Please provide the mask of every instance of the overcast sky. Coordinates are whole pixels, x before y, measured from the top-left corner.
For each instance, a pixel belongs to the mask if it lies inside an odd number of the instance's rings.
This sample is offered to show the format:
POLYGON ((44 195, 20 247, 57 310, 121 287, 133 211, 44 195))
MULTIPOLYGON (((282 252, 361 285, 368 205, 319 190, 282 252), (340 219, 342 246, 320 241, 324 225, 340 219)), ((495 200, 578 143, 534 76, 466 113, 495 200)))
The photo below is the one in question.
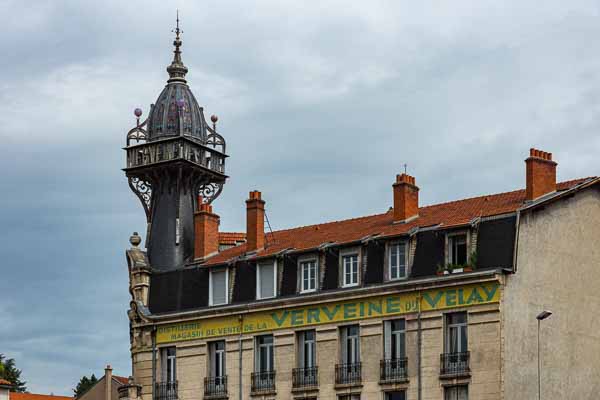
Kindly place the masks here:
POLYGON ((117 375, 131 374, 127 311, 129 299, 125 252, 131 231, 146 232, 142 206, 130 191, 123 174, 125 134, 134 124, 133 109, 140 106, 146 114, 167 80, 165 68, 171 61, 176 7, 180 9, 183 38, 183 59, 189 70, 188 83, 207 115, 218 114, 220 131, 227 139, 229 181, 214 206, 224 230, 244 230, 245 199, 251 189, 262 190, 273 230, 382 212, 391 205, 393 177, 407 166, 419 185, 421 205, 524 187, 527 150, 533 146, 555 153, 560 180, 600 174, 600 6, 598 1, 441 1, 427 2, 323 1, 287 3, 280 1, 0 1, 0 281, 0 353, 16 359, 30 392, 68 394, 83 374, 102 375, 104 365, 111 362, 117 375))

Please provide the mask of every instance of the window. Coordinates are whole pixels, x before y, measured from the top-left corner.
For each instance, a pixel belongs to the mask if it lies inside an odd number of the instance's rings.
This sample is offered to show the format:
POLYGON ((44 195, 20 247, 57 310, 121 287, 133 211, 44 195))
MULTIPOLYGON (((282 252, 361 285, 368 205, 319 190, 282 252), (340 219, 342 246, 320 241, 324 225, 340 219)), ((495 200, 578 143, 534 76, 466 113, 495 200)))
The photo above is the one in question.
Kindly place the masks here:
POLYGON ((406 400, 406 392, 404 391, 394 391, 392 392, 386 392, 385 395, 385 400, 406 400))
POLYGON ((309 260, 300 262, 301 284, 301 293, 311 292, 315 291, 317 286, 317 264, 316 260, 309 260))
POLYGON ((338 400, 360 400, 360 394, 352 394, 348 395, 342 395, 338 396, 338 400))
POLYGON ((169 347, 161 349, 161 366, 163 382, 170 383, 176 382, 176 347, 169 347))
POLYGON ((460 234, 458 235, 448 236, 448 263, 455 265, 465 265, 467 262, 467 234, 460 234))
POLYGON ((406 242, 399 242, 390 244, 389 249, 389 258, 388 262, 389 268, 389 279, 393 280, 406 278, 406 253, 407 255, 406 246, 406 242))
POLYGON ((446 353, 463 353, 468 351, 467 322, 467 316, 466 312, 462 312, 458 313, 446 314, 446 334, 445 349, 446 353))
POLYGON ((209 305, 220 305, 228 303, 228 272, 226 268, 225 270, 216 271, 210 270, 209 288, 209 305))
POLYGON ((360 362, 360 348, 359 325, 352 325, 350 326, 346 326, 341 328, 341 362, 344 364, 356 364, 360 362))
POLYGON ((259 264, 257 268, 257 299, 271 298, 276 296, 276 261, 269 261, 271 262, 263 263, 259 264))
POLYGON ((313 330, 298 332, 298 368, 312 368, 316 366, 316 332, 313 330))
POLYGON ((468 386, 464 385, 460 385, 462 386, 457 386, 445 387, 444 392, 444 400, 468 400, 468 386))
POLYGON ((209 357, 210 367, 209 376, 216 378, 221 378, 225 377, 226 373, 225 364, 226 360, 225 355, 225 341, 218 341, 209 343, 209 357))
POLYGON ((384 348, 385 356, 384 354, 386 360, 394 360, 403 359, 405 356, 405 319, 397 319, 384 322, 384 336, 385 344, 384 348))
POLYGON ((358 254, 354 253, 356 254, 351 254, 342 256, 343 274, 343 287, 358 286, 358 254))
POLYGON ((264 335, 256 338, 256 347, 255 372, 269 372, 274 370, 273 338, 273 335, 264 335))

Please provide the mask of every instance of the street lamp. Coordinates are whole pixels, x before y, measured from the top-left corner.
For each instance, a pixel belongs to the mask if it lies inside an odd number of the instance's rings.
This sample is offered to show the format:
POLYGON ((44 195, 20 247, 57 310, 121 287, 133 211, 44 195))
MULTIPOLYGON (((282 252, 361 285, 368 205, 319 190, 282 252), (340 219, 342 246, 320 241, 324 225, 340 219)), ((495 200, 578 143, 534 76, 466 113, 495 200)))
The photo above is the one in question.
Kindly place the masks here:
POLYGON ((541 321, 546 319, 552 315, 552 311, 545 310, 541 312, 536 316, 537 322, 537 347, 538 369, 538 400, 542 399, 541 398, 541 375, 540 371, 541 369, 540 352, 540 325, 541 321))

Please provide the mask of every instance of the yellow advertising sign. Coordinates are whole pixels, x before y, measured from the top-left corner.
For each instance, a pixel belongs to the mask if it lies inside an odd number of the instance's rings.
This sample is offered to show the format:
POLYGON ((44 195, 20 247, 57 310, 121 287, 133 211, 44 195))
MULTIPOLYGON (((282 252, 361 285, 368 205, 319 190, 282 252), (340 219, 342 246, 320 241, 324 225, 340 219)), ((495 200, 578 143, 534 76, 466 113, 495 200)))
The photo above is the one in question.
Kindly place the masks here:
POLYGON ((496 281, 485 283, 439 289, 432 289, 421 292, 422 297, 419 305, 418 292, 379 296, 333 303, 318 304, 300 307, 250 313, 244 315, 242 327, 237 316, 216 317, 189 322, 160 326, 157 330, 157 344, 218 337, 243 333, 255 333, 274 330, 348 321, 413 313, 418 311, 420 306, 421 311, 441 310, 456 307, 460 307, 499 302, 499 285, 496 281))

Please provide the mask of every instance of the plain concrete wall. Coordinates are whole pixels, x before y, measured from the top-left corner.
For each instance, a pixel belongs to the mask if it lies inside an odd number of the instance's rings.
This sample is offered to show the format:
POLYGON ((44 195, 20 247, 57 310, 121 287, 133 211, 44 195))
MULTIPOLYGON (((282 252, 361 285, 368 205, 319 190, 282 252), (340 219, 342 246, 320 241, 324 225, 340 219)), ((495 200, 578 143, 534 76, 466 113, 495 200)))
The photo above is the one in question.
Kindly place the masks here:
POLYGON ((537 314, 544 309, 552 311, 553 315, 541 323, 542 399, 598 399, 600 395, 600 191, 595 188, 589 188, 568 199, 560 200, 539 211, 522 214, 519 231, 516 275, 508 276, 503 300, 504 386, 505 399, 537 399, 537 314))

